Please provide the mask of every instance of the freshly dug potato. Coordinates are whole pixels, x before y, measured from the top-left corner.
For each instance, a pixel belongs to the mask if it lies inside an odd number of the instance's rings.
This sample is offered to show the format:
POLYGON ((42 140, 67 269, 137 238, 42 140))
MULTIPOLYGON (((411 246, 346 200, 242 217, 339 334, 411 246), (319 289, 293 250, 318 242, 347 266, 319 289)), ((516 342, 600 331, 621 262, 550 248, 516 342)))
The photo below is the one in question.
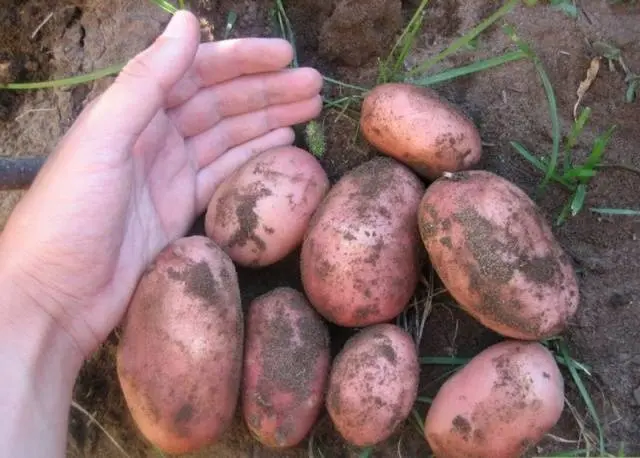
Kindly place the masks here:
POLYGON ((445 172, 453 172, 471 168, 480 161, 482 152, 481 138, 474 123, 458 109, 430 89, 406 83, 387 83, 378 86, 368 93, 363 102, 360 121, 361 130, 367 141, 380 151, 407 164, 423 177, 433 180, 441 176, 445 172))
POLYGON ((272 264, 282 259, 300 245, 312 215, 329 188, 329 181, 319 162, 307 151, 291 146, 284 146, 265 151, 245 164, 221 184, 215 192, 208 206, 205 221, 206 234, 213 240, 237 263, 244 266, 260 267, 272 264))
POLYGON ((274 448, 292 447, 301 442, 312 428, 323 404, 330 363, 329 332, 325 323, 299 291, 286 287, 280 287, 255 299, 249 306, 246 334, 242 394, 244 419, 251 433, 264 445, 274 448))
POLYGON ((425 423, 425 437, 437 458, 516 458, 522 455, 527 448, 537 443, 559 420, 564 405, 564 381, 551 353, 539 343, 509 340, 492 346, 477 355, 463 368, 444 383, 430 406, 425 423))
POLYGON ((417 176, 401 163, 387 157, 377 157, 351 170, 333 186, 312 219, 301 250, 301 273, 303 285, 310 302, 327 319, 341 326, 360 327, 387 321, 398 315, 406 305, 414 292, 418 279, 421 244, 417 226, 417 209, 425 188, 417 176))
POLYGON ((519 188, 505 179, 487 171, 463 171, 438 179, 427 190, 420 204, 419 221, 421 236, 434 268, 450 293, 466 311, 487 327, 508 337, 526 340, 538 340, 558 334, 566 327, 568 321, 575 313, 579 299, 577 280, 570 261, 555 238, 550 227, 533 201, 519 188))
POLYGON ((370 446, 388 439, 409 415, 416 399, 419 381, 419 363, 414 342, 410 335, 397 326, 385 323, 371 326, 360 331, 349 339, 334 361, 330 376, 326 402, 327 410, 337 430, 346 441, 358 446, 370 446))
POLYGON ((241 380, 244 326, 239 289, 234 265, 227 255, 208 238, 201 236, 193 236, 180 239, 167 246, 156 258, 143 275, 136 289, 123 324, 122 336, 117 353, 117 372, 126 402, 134 420, 145 437, 156 446, 168 453, 182 453, 199 449, 217 440, 230 426, 236 408, 241 380))

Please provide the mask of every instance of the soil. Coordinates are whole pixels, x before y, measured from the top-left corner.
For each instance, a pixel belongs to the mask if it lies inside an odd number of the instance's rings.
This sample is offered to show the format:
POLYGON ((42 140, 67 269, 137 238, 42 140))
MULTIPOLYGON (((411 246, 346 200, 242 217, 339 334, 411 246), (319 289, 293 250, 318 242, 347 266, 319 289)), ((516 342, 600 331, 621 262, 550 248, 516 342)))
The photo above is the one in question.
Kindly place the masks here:
MULTIPOLYGON (((640 399, 634 395, 640 386, 640 245, 640 219, 626 216, 604 216, 588 211, 590 207, 640 208, 640 176, 623 168, 607 168, 598 173, 589 186, 584 210, 561 226, 554 226, 555 234, 579 271, 581 301, 578 313, 565 334, 573 357, 591 367, 593 376, 586 381, 604 427, 608 450, 616 454, 622 447, 626 455, 640 454, 640 399)), ((151 43, 169 17, 149 2, 80 0, 0 0, 0 81, 33 81, 79 74, 124 61, 151 43)), ((463 110, 479 126, 484 146, 484 158, 480 166, 508 178, 534 198, 541 177, 509 144, 514 140, 540 155, 552 149, 551 125, 543 88, 531 61, 520 61, 434 87, 440 94, 463 110)), ((599 0, 577 1, 582 13, 574 19, 543 4, 533 8, 519 7, 506 18, 539 55, 554 87, 564 133, 571 127, 576 91, 594 55, 593 42, 604 41, 617 46, 630 70, 640 73, 640 3, 599 0)), ((380 0, 285 1, 296 37, 300 65, 316 67, 326 75, 354 84, 370 86, 375 84, 379 59, 384 58, 399 30, 409 19, 418 1, 380 0)), ((47 156, 85 105, 113 81, 109 77, 93 83, 76 87, 16 93, 0 90, 0 156, 47 156)), ((613 124, 618 126, 606 153, 605 162, 640 168, 640 101, 626 103, 624 74, 618 64, 610 68, 605 59, 598 76, 581 103, 592 109, 592 116, 578 144, 578 159, 585 158, 595 137, 613 124)), ((91 414, 133 457, 160 456, 139 435, 128 413, 115 374, 114 354, 119 335, 115 332, 83 368, 74 391, 74 400, 91 414)), ((501 338, 480 325, 440 295, 424 331, 420 355, 470 356, 501 338)), ((438 52, 497 8, 500 1, 433 0, 409 62, 419 61, 438 52)), ((377 153, 356 133, 357 121, 330 109, 322 115, 326 136, 326 152, 321 161, 332 181, 377 153)), ((221 38, 228 12, 233 10, 239 17, 231 36, 276 36, 269 0, 200 0, 190 2, 196 11, 213 25, 216 39, 221 38)), ((300 289, 298 251, 268 270, 239 269, 244 304, 277 286, 289 286, 300 289)), ((268 451, 252 439, 238 416, 234 427, 221 442, 195 456, 238 457, 308 457, 308 441, 287 452, 268 451)), ((98 428, 75 408, 71 410, 68 457, 117 457, 122 455, 98 428)), ((514 49, 499 25, 485 31, 471 49, 463 49, 432 70, 459 65, 514 49)), ((397 434, 374 450, 374 457, 429 456, 429 449, 414 422, 409 420, 397 434)), ((558 438, 577 441, 580 429, 570 410, 566 408, 561 420, 549 436, 529 453, 541 455, 584 447, 584 443, 562 443, 558 438)), ((330 457, 357 456, 358 451, 343 443, 324 413, 314 431, 312 448, 330 457)), ((544 216, 552 223, 569 195, 555 185, 537 199, 544 216)), ((423 366, 420 395, 433 396, 449 367, 423 366)), ((595 427, 565 369, 567 398, 593 434, 595 427)), ((0 195, 0 228, 23 193, 2 191, 0 195)), ((334 354, 350 333, 332 326, 332 345, 334 354)), ((202 234, 202 220, 192 230, 202 234)), ((429 406, 417 405, 421 417, 429 406)), ((326 95, 339 92, 328 85, 326 95)))

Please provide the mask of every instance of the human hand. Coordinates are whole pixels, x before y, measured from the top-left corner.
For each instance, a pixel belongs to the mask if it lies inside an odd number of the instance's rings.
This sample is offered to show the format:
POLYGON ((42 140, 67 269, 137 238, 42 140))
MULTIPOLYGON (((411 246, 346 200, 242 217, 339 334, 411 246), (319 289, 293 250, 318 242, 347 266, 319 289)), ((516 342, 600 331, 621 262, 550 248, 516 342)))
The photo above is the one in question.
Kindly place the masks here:
POLYGON ((175 14, 167 30, 151 47, 133 59, 120 74, 112 86, 80 115, 12 214, 0 238, 0 271, 12 273, 12 282, 34 301, 40 312, 71 339, 83 357, 91 353, 121 319, 142 271, 167 243, 185 234, 199 213, 203 212, 218 183, 252 156, 267 149, 292 143, 295 137, 289 126, 311 119, 320 113, 322 77, 313 69, 284 69, 292 59, 293 49, 284 39, 246 39, 199 44, 199 23, 191 13, 181 12, 175 14))

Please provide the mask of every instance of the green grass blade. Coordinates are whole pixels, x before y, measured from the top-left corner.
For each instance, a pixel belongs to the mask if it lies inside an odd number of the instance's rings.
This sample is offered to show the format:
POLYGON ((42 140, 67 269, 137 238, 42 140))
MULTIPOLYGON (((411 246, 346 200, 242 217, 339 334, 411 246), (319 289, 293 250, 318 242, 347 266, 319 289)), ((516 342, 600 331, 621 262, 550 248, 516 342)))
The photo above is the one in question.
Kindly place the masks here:
POLYGON ((572 216, 576 216, 582 208, 584 204, 585 199, 587 190, 587 184, 580 184, 577 188, 573 198, 571 202, 570 208, 572 216))
POLYGON ((566 220, 570 213, 571 209, 571 201, 568 201, 563 207, 557 219, 556 220, 556 225, 559 226, 563 224, 566 220))
POLYGON ((511 141, 510 143, 515 150, 520 154, 528 161, 537 168, 542 171, 545 172, 547 168, 546 164, 537 158, 532 154, 521 144, 519 142, 511 141))
POLYGON ((609 215, 634 216, 640 216, 640 210, 627 209, 619 208, 590 208, 590 211, 600 214, 609 215))
POLYGON ((433 402, 433 398, 421 396, 418 396, 416 399, 417 402, 420 402, 426 404, 432 404, 433 402))
POLYGON ((356 90, 362 92, 368 92, 368 89, 367 89, 363 87, 347 83, 325 76, 323 76, 323 79, 327 82, 343 87, 356 90))
POLYGON ((640 90, 640 77, 636 77, 631 80, 628 85, 625 96, 625 100, 627 103, 631 103, 635 101, 637 94, 640 90))
POLYGON ((117 64, 112 66, 92 72, 83 75, 55 80, 29 83, 11 83, 4 85, 0 85, 0 89, 17 90, 29 90, 55 88, 72 86, 86 83, 108 76, 114 75, 120 72, 125 65, 126 64, 117 64))
POLYGON ((591 114, 591 110, 589 107, 582 109, 578 118, 573 124, 571 131, 567 137, 565 142, 564 165, 563 173, 568 172, 572 167, 572 154, 571 150, 576 146, 579 137, 582 133, 587 122, 591 114))
POLYGON ((612 126, 604 133, 597 137, 595 141, 590 155, 582 168, 591 169, 595 169, 600 163, 604 154, 606 147, 610 141, 615 130, 616 130, 616 126, 612 126))
POLYGON ((519 49, 518 51, 509 52, 499 56, 475 62, 470 65, 449 69, 437 74, 412 80, 411 83, 422 86, 429 86, 478 72, 484 71, 507 63, 529 57, 519 49))
POLYGON ((299 65, 297 54, 296 40, 293 31, 292 26, 286 13, 286 11, 282 0, 276 0, 276 5, 279 18, 286 39, 290 42, 292 46, 294 51, 294 55, 292 65, 294 67, 298 67, 299 65))
POLYGON ((553 88, 546 71, 541 61, 529 45, 518 37, 513 26, 505 26, 505 31, 522 51, 529 55, 533 59, 534 65, 543 85, 545 93, 547 98, 551 121, 552 129, 552 150, 550 159, 548 163, 544 178, 539 187, 539 192, 544 190, 555 173, 559 156, 561 130, 557 107, 557 102, 553 88))
POLYGON ((228 15, 227 16, 225 30, 223 35, 224 39, 228 39, 233 28, 237 20, 237 13, 234 11, 229 11, 228 15))
POLYGON ((167 0, 151 0, 151 2, 155 4, 166 12, 172 14, 173 14, 178 11, 178 8, 167 0))
POLYGON ((410 71, 408 75, 413 75, 426 72, 431 67, 462 48, 468 45, 481 33, 492 25, 501 18, 507 14, 518 4, 520 0, 509 0, 501 7, 490 16, 464 35, 456 40, 448 47, 444 50, 410 71))
POLYGON ((418 426, 420 431, 423 432, 424 430, 424 423, 419 413, 414 409, 412 409, 412 414, 418 426))
POLYGON ((590 178, 596 175, 597 172, 595 170, 581 167, 578 167, 571 169, 566 173, 562 177, 566 180, 570 180, 576 178, 590 178))
POLYGON ((358 458, 369 458, 371 455, 373 449, 372 447, 368 447, 363 450, 362 450, 358 456, 360 457, 358 458))
POLYGON ((566 458, 572 457, 585 456, 589 453, 589 449, 577 449, 575 450, 569 450, 569 451, 553 453, 549 455, 546 456, 550 457, 568 457, 566 458))
POLYGON ((560 340, 558 343, 559 348, 563 356, 568 363, 567 367, 577 388, 585 403, 590 414, 593 419, 598 431, 599 445, 599 452, 601 456, 605 456, 604 437, 604 432, 594 405, 588 392, 569 354, 568 346, 564 340, 560 340))

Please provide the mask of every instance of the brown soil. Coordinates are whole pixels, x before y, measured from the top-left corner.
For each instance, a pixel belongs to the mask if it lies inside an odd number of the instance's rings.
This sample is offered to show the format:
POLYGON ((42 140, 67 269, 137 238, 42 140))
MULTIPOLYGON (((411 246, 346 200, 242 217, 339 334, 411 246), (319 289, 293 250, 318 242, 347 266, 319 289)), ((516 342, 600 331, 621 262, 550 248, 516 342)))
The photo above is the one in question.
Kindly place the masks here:
MULTIPOLYGON (((581 299, 579 311, 566 334, 574 357, 591 366, 594 375, 587 384, 603 422, 609 451, 616 454, 622 446, 627 456, 640 453, 640 399, 633 393, 640 385, 640 263, 640 218, 597 216, 588 207, 640 208, 640 175, 610 167, 600 172, 590 185, 584 212, 553 230, 579 270, 581 299)), ((148 2, 80 0, 0 0, 0 81, 30 81, 74 75, 122 62, 150 44, 169 17, 148 2), (50 19, 38 30, 39 24, 52 12, 50 19)), ((439 93, 464 111, 479 126, 484 144, 484 158, 480 166, 507 177, 533 197, 540 177, 508 144, 515 140, 541 155, 551 149, 551 126, 543 89, 530 61, 521 61, 435 87, 439 93)), ((418 0, 335 0, 331 1, 291 0, 285 2, 296 34, 300 64, 314 66, 325 74, 354 84, 373 85, 376 77, 378 58, 383 58, 397 33, 410 16, 418 0)), ((640 3, 578 0, 582 13, 576 20, 546 6, 517 9, 507 18, 541 57, 554 87, 565 133, 570 126, 577 89, 595 52, 589 44, 603 40, 619 47, 629 68, 640 73, 640 3)), ((70 88, 20 93, 0 91, 0 156, 48 155, 83 107, 112 81, 107 77, 96 83, 70 88)), ((580 160, 586 156, 594 138, 612 124, 619 126, 606 154, 606 163, 640 167, 640 102, 624 103, 625 81, 619 66, 610 68, 604 60, 600 73, 582 103, 592 108, 592 119, 579 143, 580 160)), ((115 374, 114 346, 119 338, 115 332, 83 369, 73 394, 76 401, 91 413, 133 457, 159 456, 138 434, 127 411, 115 374)), ((420 355, 470 355, 501 339, 446 301, 435 306, 427 324, 420 355)), ((411 61, 430 57, 493 11, 500 2, 488 1, 433 0, 411 61)), ((216 39, 221 36, 228 11, 239 14, 233 36, 272 36, 278 33, 271 16, 272 1, 264 0, 199 0, 190 3, 215 26, 216 39)), ((356 121, 331 111, 323 115, 328 147, 322 163, 333 182, 344 173, 376 154, 356 133, 356 121)), ((275 266, 263 270, 238 269, 244 303, 280 285, 301 289, 297 251, 275 266)), ((196 456, 237 457, 307 457, 307 442, 288 452, 267 451, 253 440, 238 416, 234 427, 220 443, 196 456)), ((82 413, 72 408, 69 432, 69 456, 117 457, 122 455, 82 413)), ((428 448, 412 420, 388 441, 376 448, 374 457, 429 456, 428 448)), ((463 50, 444 62, 443 67, 463 64, 512 49, 509 41, 498 26, 484 32, 474 48, 463 50)), ((330 457, 357 456, 357 450, 344 445, 324 413, 314 432, 314 447, 330 457)), ((545 217, 552 223, 568 195, 554 187, 538 200, 545 217)), ((423 366, 421 395, 432 397, 448 368, 423 366)), ((574 441, 580 429, 568 409, 552 434, 574 441)), ((549 436, 531 454, 548 454, 553 451, 583 448, 583 444, 560 443, 549 436)), ((0 192, 0 228, 22 193, 0 192)), ((587 411, 566 371, 568 398, 584 418, 587 411)), ((350 333, 331 326, 334 352, 350 333)), ((201 220, 192 233, 204 233, 201 220)), ((335 95, 338 91, 327 86, 326 95, 335 95)), ((416 405, 422 417, 428 406, 416 405)), ((592 421, 587 420, 587 429, 595 431, 592 421)))

